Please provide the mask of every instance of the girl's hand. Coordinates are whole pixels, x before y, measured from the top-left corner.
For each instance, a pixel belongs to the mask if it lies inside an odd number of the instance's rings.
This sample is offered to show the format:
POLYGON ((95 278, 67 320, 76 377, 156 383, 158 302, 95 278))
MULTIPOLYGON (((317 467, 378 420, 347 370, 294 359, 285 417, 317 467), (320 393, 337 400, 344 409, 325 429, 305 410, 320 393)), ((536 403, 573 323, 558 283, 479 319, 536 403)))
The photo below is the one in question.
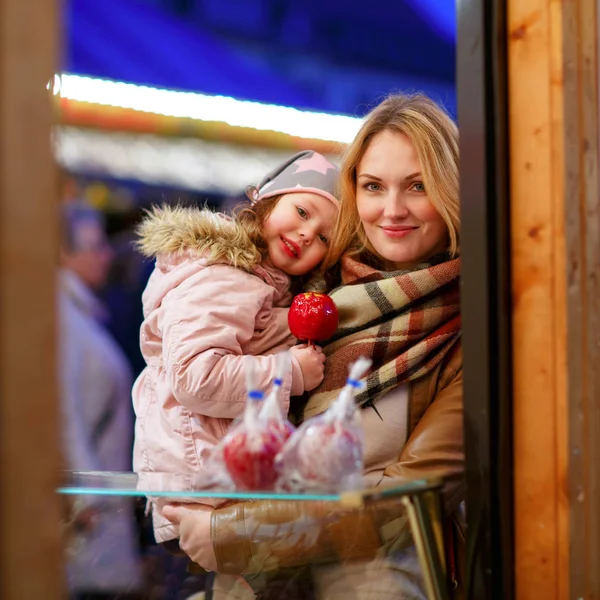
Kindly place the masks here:
POLYGON ((168 504, 163 509, 163 515, 170 521, 179 525, 180 531, 179 546, 189 556, 191 560, 199 565, 207 571, 217 571, 217 563, 211 539, 211 519, 212 507, 199 504, 168 504))
POLYGON ((305 391, 310 391, 317 387, 322 382, 324 375, 324 365, 326 357, 319 346, 308 346, 304 344, 302 345, 293 346, 290 350, 292 354, 299 362, 303 375, 305 391))

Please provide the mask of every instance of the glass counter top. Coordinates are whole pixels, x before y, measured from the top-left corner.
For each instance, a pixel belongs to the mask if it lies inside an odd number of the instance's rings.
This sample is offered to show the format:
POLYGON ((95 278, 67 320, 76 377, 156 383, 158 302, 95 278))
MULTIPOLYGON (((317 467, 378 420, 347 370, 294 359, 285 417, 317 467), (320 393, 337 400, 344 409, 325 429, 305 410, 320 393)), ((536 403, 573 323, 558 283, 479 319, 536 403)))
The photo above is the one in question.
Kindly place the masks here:
POLYGON ((443 485, 441 479, 397 480, 391 479, 383 485, 372 488, 345 490, 324 489, 288 492, 284 491, 239 491, 208 486, 193 475, 152 472, 138 474, 131 472, 71 472, 64 472, 61 485, 56 489, 57 493, 65 495, 130 496, 145 496, 198 499, 205 498, 240 500, 257 500, 261 499, 340 502, 346 504, 361 505, 365 500, 394 496, 411 496, 438 489, 443 485))

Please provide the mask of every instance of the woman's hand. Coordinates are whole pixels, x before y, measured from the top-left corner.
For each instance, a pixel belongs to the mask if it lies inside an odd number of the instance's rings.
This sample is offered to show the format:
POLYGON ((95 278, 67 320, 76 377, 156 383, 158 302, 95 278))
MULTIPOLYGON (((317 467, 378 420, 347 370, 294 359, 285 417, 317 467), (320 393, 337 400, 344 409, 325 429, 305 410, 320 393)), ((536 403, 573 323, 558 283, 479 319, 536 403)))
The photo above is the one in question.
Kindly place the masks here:
POLYGON ((180 547, 193 561, 208 571, 217 571, 217 563, 211 539, 211 519, 212 507, 199 504, 168 504, 163 509, 163 516, 180 527, 180 537, 179 541, 180 547))

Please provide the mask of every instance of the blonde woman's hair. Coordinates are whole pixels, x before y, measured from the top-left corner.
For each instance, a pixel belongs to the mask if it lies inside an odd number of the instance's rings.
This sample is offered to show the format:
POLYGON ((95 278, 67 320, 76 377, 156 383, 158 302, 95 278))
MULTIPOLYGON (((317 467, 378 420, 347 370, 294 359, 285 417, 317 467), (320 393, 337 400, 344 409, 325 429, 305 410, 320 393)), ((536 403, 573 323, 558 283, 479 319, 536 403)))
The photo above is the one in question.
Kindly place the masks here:
POLYGON ((458 130, 453 120, 444 109, 423 94, 392 94, 370 112, 354 140, 346 149, 342 159, 338 188, 340 207, 334 235, 327 255, 323 264, 323 271, 333 267, 344 254, 355 255, 367 251, 374 259, 378 255, 368 240, 359 216, 356 201, 356 169, 374 136, 385 130, 403 134, 413 143, 419 162, 427 196, 447 225, 449 237, 448 251, 452 257, 459 255, 460 237, 459 185, 458 165, 458 130))

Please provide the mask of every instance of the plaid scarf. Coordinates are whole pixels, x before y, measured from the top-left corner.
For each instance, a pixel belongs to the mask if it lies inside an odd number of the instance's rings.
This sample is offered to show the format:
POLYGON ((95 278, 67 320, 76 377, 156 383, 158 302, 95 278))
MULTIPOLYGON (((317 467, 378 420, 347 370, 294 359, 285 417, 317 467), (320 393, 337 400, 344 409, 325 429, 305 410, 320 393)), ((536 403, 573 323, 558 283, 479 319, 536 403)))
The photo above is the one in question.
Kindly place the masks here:
POLYGON ((335 336, 323 347, 327 357, 324 381, 312 394, 304 410, 304 419, 324 412, 340 392, 346 381, 349 365, 360 356, 366 356, 374 362, 366 379, 366 388, 355 399, 360 406, 372 406, 386 392, 404 382, 415 380, 428 373, 441 362, 460 334, 461 323, 459 297, 460 258, 448 260, 447 254, 409 271, 386 272, 378 270, 349 257, 344 257, 341 262, 341 285, 330 294, 338 307, 339 315, 339 326, 335 336))

